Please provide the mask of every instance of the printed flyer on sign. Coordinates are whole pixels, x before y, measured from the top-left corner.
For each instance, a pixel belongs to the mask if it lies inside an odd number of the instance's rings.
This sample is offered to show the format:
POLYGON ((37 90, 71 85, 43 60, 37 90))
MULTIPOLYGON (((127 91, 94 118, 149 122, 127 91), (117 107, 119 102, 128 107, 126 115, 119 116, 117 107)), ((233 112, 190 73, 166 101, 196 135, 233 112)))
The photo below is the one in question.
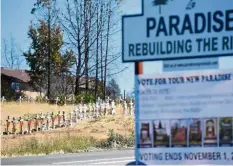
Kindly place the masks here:
POLYGON ((177 73, 169 73, 158 75, 144 76, 144 75, 136 77, 137 108, 136 112, 137 120, 137 143, 136 156, 139 161, 148 165, 162 165, 166 164, 171 165, 189 165, 212 164, 233 165, 233 69, 231 70, 205 71, 177 73))

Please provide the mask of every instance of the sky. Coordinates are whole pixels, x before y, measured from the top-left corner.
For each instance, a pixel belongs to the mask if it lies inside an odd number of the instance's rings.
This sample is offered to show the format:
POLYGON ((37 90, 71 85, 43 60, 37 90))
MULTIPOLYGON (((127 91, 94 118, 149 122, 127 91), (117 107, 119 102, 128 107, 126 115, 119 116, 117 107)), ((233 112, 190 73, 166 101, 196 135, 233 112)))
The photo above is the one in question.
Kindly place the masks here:
MULTIPOLYGON (((1 0, 1 43, 5 37, 5 39, 10 39, 11 35, 15 39, 16 47, 22 49, 20 50, 26 51, 29 45, 30 41, 27 36, 28 28, 33 17, 30 13, 34 3, 37 0, 1 0)), ((134 81, 134 63, 130 63, 125 65, 128 65, 128 69, 116 76, 116 81, 120 86, 122 93, 125 89, 127 93, 133 91, 134 81)), ((121 9, 123 14, 136 14, 141 12, 141 0, 125 0, 124 4, 121 9)), ((162 73, 162 62, 143 62, 143 74, 151 74, 162 73)), ((233 60, 232 56, 227 58, 220 58, 220 68, 224 69, 233 68, 233 60)), ((119 44, 121 43, 121 39, 119 36, 119 44)), ((27 66, 23 64, 23 68, 27 68, 27 66)), ((19 50, 18 54, 22 54, 19 50)))

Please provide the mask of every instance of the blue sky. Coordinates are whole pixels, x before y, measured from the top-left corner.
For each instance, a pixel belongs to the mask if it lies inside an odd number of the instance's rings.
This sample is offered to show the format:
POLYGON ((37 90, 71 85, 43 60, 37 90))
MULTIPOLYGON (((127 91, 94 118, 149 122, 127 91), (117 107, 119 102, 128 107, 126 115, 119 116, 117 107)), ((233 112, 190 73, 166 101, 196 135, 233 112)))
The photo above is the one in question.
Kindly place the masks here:
MULTIPOLYGON (((33 5, 36 0, 1 0, 1 37, 1 41, 3 38, 10 39, 11 34, 13 36, 17 44, 17 47, 25 51, 28 48, 30 41, 27 37, 28 28, 31 20, 33 19, 33 15, 29 14, 33 5)), ((131 64, 127 64, 129 68, 117 76, 116 79, 122 91, 125 90, 128 92, 132 91, 134 82, 134 63, 129 63, 131 64)), ((125 0, 124 4, 121 10, 123 13, 128 14, 141 13, 141 0, 125 0)), ((144 62, 144 73, 147 74, 162 73, 162 62, 144 62)), ((220 58, 220 68, 233 68, 233 57, 227 58, 220 58)), ((122 42, 119 36, 119 44, 122 42)), ((28 66, 24 65, 23 67, 25 68, 28 66)))

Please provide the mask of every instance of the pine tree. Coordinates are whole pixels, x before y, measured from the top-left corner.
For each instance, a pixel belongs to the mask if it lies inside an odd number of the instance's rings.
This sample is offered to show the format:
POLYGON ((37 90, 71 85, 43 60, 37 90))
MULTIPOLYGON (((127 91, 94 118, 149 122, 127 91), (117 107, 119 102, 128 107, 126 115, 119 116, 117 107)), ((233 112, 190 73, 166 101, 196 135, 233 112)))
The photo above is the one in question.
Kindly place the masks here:
MULTIPOLYGON (((30 71, 29 69, 29 74, 31 78, 31 83, 36 86, 35 87, 39 88, 40 92, 44 92, 48 87, 47 83, 48 77, 48 54, 47 54, 49 50, 48 37, 48 27, 46 22, 42 20, 39 21, 39 26, 37 27, 30 25, 29 29, 28 36, 31 40, 31 44, 29 49, 28 51, 24 53, 24 56, 28 65, 29 65, 30 71)), ((50 59, 51 71, 51 75, 56 76, 60 75, 63 72, 67 72, 72 65, 73 61, 72 55, 73 57, 73 55, 72 51, 66 51, 64 55, 61 54, 61 49, 63 45, 63 36, 59 27, 55 26, 56 27, 51 28, 51 42, 51 55, 50 59)))

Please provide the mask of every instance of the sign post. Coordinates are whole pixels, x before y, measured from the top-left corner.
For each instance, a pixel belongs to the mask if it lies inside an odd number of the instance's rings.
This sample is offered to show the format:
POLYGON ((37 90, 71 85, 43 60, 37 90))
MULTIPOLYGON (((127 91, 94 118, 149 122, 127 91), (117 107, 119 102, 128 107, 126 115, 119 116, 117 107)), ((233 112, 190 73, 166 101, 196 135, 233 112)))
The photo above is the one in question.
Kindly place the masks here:
MULTIPOLYGON (((136 147, 135 153, 136 161, 136 165, 139 165, 139 149, 137 147, 137 142, 139 142, 139 138, 137 137, 136 133, 139 129, 139 103, 137 92, 138 87, 137 87, 138 85, 136 81, 136 79, 135 80, 135 87, 136 101, 138 101, 138 102, 135 103, 135 149, 136 147)), ((135 78, 137 78, 137 76, 142 75, 143 73, 143 62, 135 62, 135 78)))

